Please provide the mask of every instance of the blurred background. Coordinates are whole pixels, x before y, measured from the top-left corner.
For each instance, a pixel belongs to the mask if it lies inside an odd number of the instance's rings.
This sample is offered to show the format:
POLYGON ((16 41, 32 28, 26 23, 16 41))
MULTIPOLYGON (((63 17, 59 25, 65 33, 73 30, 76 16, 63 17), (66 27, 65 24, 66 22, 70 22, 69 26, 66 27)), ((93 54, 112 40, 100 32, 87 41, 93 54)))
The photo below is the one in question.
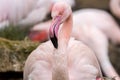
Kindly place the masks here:
MULTIPOLYGON (((22 28, 15 26, 14 28, 13 25, 9 25, 9 27, 2 28, 2 30, 0 27, 0 80, 22 80, 23 74, 23 69, 25 61, 30 52, 34 50, 40 43, 41 42, 34 42, 30 40, 29 41, 28 35, 30 31, 30 28, 34 25, 27 25, 29 26, 22 28)), ((105 10, 106 11, 112 15, 117 23, 120 24, 120 19, 113 15, 110 10, 109 4, 110 0, 75 0, 75 4, 73 8, 73 11, 75 11, 79 9, 89 8, 93 8, 105 10)), ((115 45, 110 42, 109 45, 109 56, 112 63, 116 70, 119 74, 120 75, 120 58, 120 46, 116 45, 115 45)), ((42 21, 41 22, 45 21, 51 18, 49 13, 48 15, 47 13, 47 17, 42 21)))

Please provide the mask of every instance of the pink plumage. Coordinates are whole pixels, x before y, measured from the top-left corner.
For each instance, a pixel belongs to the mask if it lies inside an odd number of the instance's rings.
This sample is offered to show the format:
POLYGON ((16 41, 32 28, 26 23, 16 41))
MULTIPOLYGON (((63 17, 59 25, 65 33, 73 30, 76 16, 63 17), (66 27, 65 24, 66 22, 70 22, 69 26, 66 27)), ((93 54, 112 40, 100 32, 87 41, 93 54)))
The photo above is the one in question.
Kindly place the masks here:
POLYGON ((54 25, 51 26, 53 30, 51 30, 53 34, 49 34, 51 39, 52 38, 54 39, 56 37, 58 41, 58 47, 53 46, 52 42, 50 41, 43 43, 36 49, 30 54, 25 64, 24 73, 24 80, 95 80, 102 77, 102 75, 99 64, 95 55, 91 49, 81 42, 77 40, 71 38, 70 33, 71 35, 72 27, 72 17, 71 13, 72 13, 70 6, 65 3, 61 2, 53 5, 52 13, 54 25), (61 18, 60 23, 64 23, 63 24, 61 27, 56 25, 59 23, 55 20, 58 19, 57 16, 60 16, 61 18), (54 32, 56 27, 58 27, 59 30, 55 33, 54 32), (57 34, 57 37, 56 35, 57 34))

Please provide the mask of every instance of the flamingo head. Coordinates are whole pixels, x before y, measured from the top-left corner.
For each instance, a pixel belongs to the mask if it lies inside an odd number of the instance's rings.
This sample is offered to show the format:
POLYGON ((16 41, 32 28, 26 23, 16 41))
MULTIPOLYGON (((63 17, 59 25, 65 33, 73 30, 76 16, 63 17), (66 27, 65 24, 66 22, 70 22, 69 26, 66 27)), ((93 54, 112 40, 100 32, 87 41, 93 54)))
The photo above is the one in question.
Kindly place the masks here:
POLYGON ((54 4, 52 10, 52 15, 51 15, 53 19, 52 24, 50 27, 49 31, 49 35, 52 42, 55 48, 59 47, 58 46, 58 31, 61 24, 69 17, 72 12, 70 5, 67 4, 63 2, 59 2, 59 3, 54 4))

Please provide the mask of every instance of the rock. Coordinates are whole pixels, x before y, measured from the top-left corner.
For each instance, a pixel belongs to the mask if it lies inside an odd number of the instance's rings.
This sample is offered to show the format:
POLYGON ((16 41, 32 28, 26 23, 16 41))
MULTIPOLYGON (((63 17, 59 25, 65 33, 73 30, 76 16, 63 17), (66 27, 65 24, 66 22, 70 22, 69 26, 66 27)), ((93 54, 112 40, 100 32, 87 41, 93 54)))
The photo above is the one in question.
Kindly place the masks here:
POLYGON ((37 42, 32 42, 28 40, 18 41, 13 41, 1 38, 0 39, 0 72, 13 71, 23 71, 24 64, 26 59, 27 59, 27 57, 31 51, 32 51, 40 44, 37 42))

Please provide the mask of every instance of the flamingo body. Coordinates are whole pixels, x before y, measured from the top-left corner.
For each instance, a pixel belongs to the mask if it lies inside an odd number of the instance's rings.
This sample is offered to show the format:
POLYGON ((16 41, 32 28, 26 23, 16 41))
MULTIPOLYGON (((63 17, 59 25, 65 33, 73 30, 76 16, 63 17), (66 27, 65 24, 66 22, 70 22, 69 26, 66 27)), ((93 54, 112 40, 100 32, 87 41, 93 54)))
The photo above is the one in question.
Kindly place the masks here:
MULTIPOLYGON (((111 15, 106 12, 102 10, 94 9, 84 9, 76 11, 73 13, 73 24, 74 22, 73 26, 77 26, 73 28, 76 29, 78 29, 80 26, 85 25, 94 25, 92 26, 90 27, 95 27, 97 28, 105 34, 113 43, 118 44, 120 43, 120 36, 119 38, 120 32, 119 25, 117 24, 111 15)), ((35 26, 32 28, 34 32, 35 31, 42 30, 42 29, 48 31, 47 29, 49 29, 47 25, 45 24, 50 24, 50 22, 44 22, 46 23, 41 23, 39 26, 39 24, 35 26)))
POLYGON ((40 80, 38 79, 45 80, 84 80, 95 80, 99 77, 102 77, 102 75, 99 64, 95 55, 92 51, 91 49, 90 49, 85 45, 81 42, 77 40, 71 39, 72 25, 72 13, 71 9, 69 5, 63 2, 61 2, 53 5, 52 11, 52 15, 53 19, 52 24, 49 29, 49 35, 51 42, 49 41, 46 42, 41 44, 38 48, 31 53, 27 60, 25 64, 24 73, 24 80, 40 80), (60 26, 61 24, 61 28, 60 26))
POLYGON ((74 13, 74 17, 73 20, 74 18, 73 22, 74 20, 74 25, 77 26, 85 24, 89 25, 93 25, 93 27, 96 27, 102 31, 113 43, 119 44, 120 42, 120 36, 119 38, 120 32, 119 25, 117 24, 111 15, 106 12, 102 10, 92 9, 85 9, 77 11, 74 13))
MULTIPOLYGON (((67 62, 68 60, 69 74, 70 80, 92 80, 92 79, 96 80, 96 77, 100 77, 100 73, 98 63, 96 62, 96 58, 93 52, 86 46, 81 42, 79 41, 77 41, 73 39, 71 39, 69 43, 69 45, 67 49, 67 50, 66 54, 68 58, 67 62)), ((39 80, 37 79, 44 80, 52 80, 52 66, 53 54, 52 54, 54 50, 53 46, 50 46, 53 44, 49 41, 45 43, 43 43, 36 49, 30 54, 27 60, 25 65, 24 76, 24 80, 30 80, 28 79, 35 80, 39 80)))
MULTIPOLYGON (((6 24, 19 24, 17 23, 22 24, 23 21, 20 20, 30 17, 33 19, 33 13, 35 16, 34 17, 39 15, 35 12, 37 11, 38 12, 43 11, 43 10, 48 8, 50 5, 47 3, 51 3, 50 2, 50 0, 49 1, 49 2, 48 2, 45 0, 44 1, 38 0, 16 0, 18 1, 14 0, 10 1, 5 0, 1 0, 0 3, 1 4, 0 7, 0 23, 7 22, 5 21, 9 22, 6 24), (45 5, 41 5, 41 3, 45 3, 49 5, 45 7, 43 6, 45 5)), ((39 18, 41 19, 41 15, 39 18)), ((42 16, 44 16, 43 14, 42 16)), ((26 21, 25 19, 24 21, 26 21)), ((28 18, 31 19, 29 21, 32 19, 28 18)))
MULTIPOLYGON (((120 79, 119 76, 113 67, 109 59, 108 54, 108 38, 112 40, 115 43, 119 43, 120 39, 119 38, 120 30, 118 25, 112 17, 113 16, 111 16, 106 12, 102 10, 92 9, 82 9, 84 10, 80 10, 73 13, 73 26, 74 26, 72 30, 72 36, 88 45, 89 47, 95 51, 95 53, 99 60, 104 73, 107 75, 105 76, 111 77, 118 76, 118 80, 120 79), (109 74, 108 72, 109 70, 109 74)), ((49 21, 39 24, 32 28, 33 31, 38 31, 38 30, 42 31, 43 30, 47 32, 48 32, 49 26, 51 21, 49 21)), ((30 37, 32 37, 31 34, 30 37)), ((34 41, 34 38, 33 39, 34 41)))
POLYGON ((52 3, 52 1, 50 0, 16 0, 18 1, 14 0, 9 1, 7 0, 0 0, 0 28, 5 28, 3 27, 7 26, 11 24, 16 25, 28 25, 35 24, 43 20, 48 13, 50 9, 49 9, 52 3), (45 4, 47 5, 42 5, 45 4), (40 13, 42 14, 39 14, 40 13))
MULTIPOLYGON (((12 24, 12 25, 17 26, 15 25, 20 26, 25 26, 34 25, 44 20, 49 12, 50 12, 51 8, 53 4, 59 1, 60 0, 16 0, 18 1, 14 0, 9 1, 7 0, 0 0, 0 28, 5 28, 3 27, 8 26, 12 24)), ((72 6, 74 6, 75 3, 74 0, 63 0, 67 2, 72 6)))

